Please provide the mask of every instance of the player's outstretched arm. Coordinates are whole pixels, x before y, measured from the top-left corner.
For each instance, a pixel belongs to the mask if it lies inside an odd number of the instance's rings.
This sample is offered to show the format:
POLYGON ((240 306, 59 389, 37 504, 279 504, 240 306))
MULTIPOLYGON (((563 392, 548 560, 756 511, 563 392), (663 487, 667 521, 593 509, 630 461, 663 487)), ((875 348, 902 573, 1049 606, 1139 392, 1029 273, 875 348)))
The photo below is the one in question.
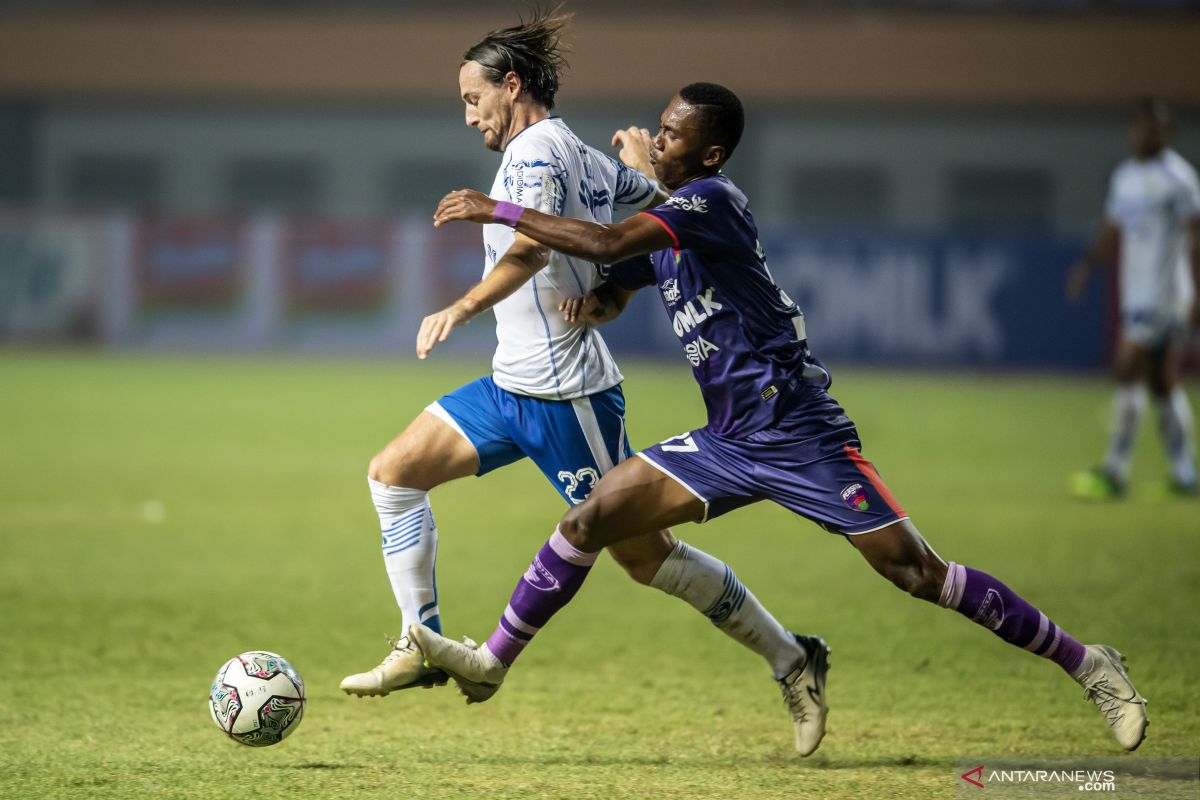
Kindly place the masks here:
POLYGON ((1067 277, 1066 291, 1068 300, 1073 303, 1078 301, 1092 273, 1102 265, 1115 263, 1120 239, 1120 230, 1116 223, 1111 220, 1105 220, 1101 228, 1097 233, 1086 252, 1071 268, 1067 277))
POLYGON ((498 202, 479 192, 464 189, 452 192, 442 199, 434 216, 435 228, 452 221, 461 220, 484 224, 499 221, 512 226, 520 233, 554 250, 600 263, 610 264, 670 247, 674 244, 670 234, 654 217, 640 213, 620 223, 606 225, 544 214, 527 208, 519 210, 520 215, 515 224, 510 220, 498 220, 494 217, 498 202))
POLYGON ((518 234, 514 242, 484 279, 447 308, 425 317, 418 332, 416 347, 418 358, 425 359, 438 343, 446 341, 454 328, 465 325, 476 316, 510 295, 547 264, 549 254, 548 249, 529 239, 518 234))

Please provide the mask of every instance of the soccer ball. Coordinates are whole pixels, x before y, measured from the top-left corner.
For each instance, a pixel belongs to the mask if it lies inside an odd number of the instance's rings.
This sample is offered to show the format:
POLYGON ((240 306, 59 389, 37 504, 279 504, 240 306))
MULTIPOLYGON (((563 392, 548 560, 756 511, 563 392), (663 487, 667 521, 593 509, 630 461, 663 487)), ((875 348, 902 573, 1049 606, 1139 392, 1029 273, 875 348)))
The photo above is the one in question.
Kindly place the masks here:
POLYGON ((258 747, 276 744, 288 736, 298 725, 303 715, 305 700, 303 679, 289 662, 277 654, 264 651, 250 651, 234 657, 220 668, 211 686, 209 701, 212 718, 219 728, 232 739, 242 744, 258 747))

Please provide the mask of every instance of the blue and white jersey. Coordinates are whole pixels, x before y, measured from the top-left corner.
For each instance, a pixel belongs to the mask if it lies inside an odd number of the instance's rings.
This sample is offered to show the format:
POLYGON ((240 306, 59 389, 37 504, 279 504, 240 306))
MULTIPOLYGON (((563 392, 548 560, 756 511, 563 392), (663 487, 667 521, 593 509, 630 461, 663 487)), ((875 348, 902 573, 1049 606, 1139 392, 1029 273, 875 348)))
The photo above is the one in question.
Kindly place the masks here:
MULTIPOLYGON (((597 264, 551 251, 547 266, 509 297, 495 305, 498 345, 493 360, 494 382, 512 393, 556 400, 572 399, 607 390, 624 380, 600 334, 592 326, 564 321, 558 307, 563 298, 580 297, 603 281, 597 264)), ((605 224, 611 223, 616 208, 643 208, 654 196, 654 187, 646 177, 583 143, 560 118, 552 117, 533 124, 516 135, 506 147, 490 196, 547 213, 605 224)), ((514 242, 515 231, 501 224, 484 225, 485 277, 514 242)))
POLYGON ((1190 275, 1188 221, 1200 216, 1200 182, 1193 167, 1176 152, 1167 149, 1154 158, 1142 160, 1131 158, 1121 163, 1112 174, 1105 210, 1107 217, 1120 228, 1120 291, 1122 311, 1127 315, 1152 314, 1179 321, 1184 320, 1194 297, 1193 281, 1190 275))
POLYGON ((830 375, 808 350, 803 313, 773 281, 745 195, 723 175, 695 180, 676 190, 666 203, 644 212, 657 220, 672 237, 674 247, 612 266, 611 276, 615 283, 629 289, 656 284, 667 315, 690 363, 708 410, 709 430, 721 436, 740 438, 775 424, 798 398, 817 396, 805 388, 828 388, 830 375))

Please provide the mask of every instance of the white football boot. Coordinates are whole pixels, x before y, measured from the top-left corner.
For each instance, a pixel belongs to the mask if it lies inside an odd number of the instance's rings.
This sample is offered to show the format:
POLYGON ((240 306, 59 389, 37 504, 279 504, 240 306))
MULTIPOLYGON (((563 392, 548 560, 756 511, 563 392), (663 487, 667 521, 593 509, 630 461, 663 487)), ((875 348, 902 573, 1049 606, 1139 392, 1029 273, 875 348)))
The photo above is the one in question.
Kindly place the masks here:
POLYGON ((822 638, 792 634, 804 650, 807 657, 803 667, 798 667, 778 681, 785 704, 793 721, 796 751, 802 756, 808 756, 817 749, 824 735, 828 707, 825 701, 825 691, 826 675, 829 669, 828 658, 830 650, 822 638))
POLYGON ((1145 738, 1145 732, 1149 723, 1145 709, 1146 699, 1138 694, 1124 669, 1124 657, 1115 649, 1106 645, 1087 645, 1085 658, 1075 678, 1085 689, 1084 698, 1093 701, 1104 717, 1118 743, 1125 749, 1131 751, 1135 750, 1145 738))
POLYGON ((409 636, 423 654, 426 666, 438 669, 453 678, 469 704, 483 702, 491 698, 499 689, 509 669, 490 650, 465 637, 462 643, 456 642, 441 635, 422 625, 411 625, 409 631, 409 636))
POLYGON ((340 688, 346 693, 360 696, 384 696, 394 691, 418 687, 429 688, 446 684, 449 677, 442 670, 426 667, 422 654, 412 643, 409 637, 405 636, 397 640, 389 640, 392 649, 379 665, 366 672, 348 676, 341 681, 340 688))

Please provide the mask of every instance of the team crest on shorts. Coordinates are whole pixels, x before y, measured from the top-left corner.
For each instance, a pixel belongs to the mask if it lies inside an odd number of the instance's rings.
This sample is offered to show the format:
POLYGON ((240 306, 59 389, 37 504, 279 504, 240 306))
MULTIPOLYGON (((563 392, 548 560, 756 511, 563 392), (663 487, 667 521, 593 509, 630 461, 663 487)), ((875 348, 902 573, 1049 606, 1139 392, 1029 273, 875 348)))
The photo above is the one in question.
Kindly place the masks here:
POLYGON ((841 492, 841 496, 843 500, 852 510, 861 511, 867 511, 869 507, 868 497, 864 486, 860 483, 855 482, 845 487, 841 492))

